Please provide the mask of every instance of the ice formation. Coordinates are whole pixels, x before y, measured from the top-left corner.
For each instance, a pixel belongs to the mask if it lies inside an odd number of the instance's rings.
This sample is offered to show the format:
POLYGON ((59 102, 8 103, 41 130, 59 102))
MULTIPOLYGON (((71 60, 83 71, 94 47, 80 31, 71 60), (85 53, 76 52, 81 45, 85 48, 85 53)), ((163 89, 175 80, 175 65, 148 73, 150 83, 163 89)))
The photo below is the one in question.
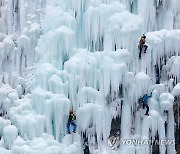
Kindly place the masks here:
POLYGON ((64 0, 0 0, 0 107, 0 154, 7 154, 79 154, 83 153, 102 154, 131 154, 152 154, 156 150, 161 154, 174 154, 179 151, 174 144, 167 145, 162 144, 157 147, 153 145, 131 145, 123 144, 123 140, 173 140, 177 139, 176 135, 179 131, 180 71, 180 0, 64 0), (77 117, 77 134, 67 135, 66 127, 70 108, 74 110, 77 117), (139 61, 137 44, 142 33, 146 33, 148 49, 146 53, 142 53, 142 59, 139 61), (152 94, 148 102, 150 109, 149 116, 144 116, 145 110, 139 107, 138 99, 145 94, 152 94), (175 107, 179 112, 176 118, 175 107))

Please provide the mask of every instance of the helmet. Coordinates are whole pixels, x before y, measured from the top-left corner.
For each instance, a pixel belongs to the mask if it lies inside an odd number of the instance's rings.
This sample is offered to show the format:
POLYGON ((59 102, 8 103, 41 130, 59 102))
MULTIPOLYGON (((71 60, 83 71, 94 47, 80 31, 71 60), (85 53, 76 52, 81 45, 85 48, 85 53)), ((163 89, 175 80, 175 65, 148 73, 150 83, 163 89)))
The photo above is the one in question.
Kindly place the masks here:
POLYGON ((142 38, 146 39, 145 33, 144 35, 143 33, 142 38))
POLYGON ((68 112, 71 114, 73 114, 73 111, 71 110, 68 112))

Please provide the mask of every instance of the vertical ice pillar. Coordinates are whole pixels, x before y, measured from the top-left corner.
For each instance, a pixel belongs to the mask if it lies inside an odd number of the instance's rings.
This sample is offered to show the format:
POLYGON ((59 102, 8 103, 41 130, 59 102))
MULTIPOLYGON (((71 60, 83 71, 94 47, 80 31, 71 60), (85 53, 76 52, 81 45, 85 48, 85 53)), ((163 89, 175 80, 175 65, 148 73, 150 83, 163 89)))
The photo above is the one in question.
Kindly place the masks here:
POLYGON ((53 64, 55 67, 60 69, 60 70, 64 69, 64 64, 73 54, 73 49, 75 46, 75 38, 74 31, 66 26, 60 26, 60 27, 56 29, 45 34, 44 35, 39 41, 39 43, 37 49, 39 56, 41 56, 43 57, 43 61, 46 62, 53 64), (50 44, 52 45, 49 45, 50 44))
POLYGON ((123 102, 122 115, 121 130, 121 139, 129 139, 130 135, 131 127, 131 121, 132 123, 131 118, 131 107, 129 103, 125 102, 123 102))
POLYGON ((25 4, 24 0, 10 0, 8 4, 7 20, 8 34, 14 34, 14 33, 18 34, 22 32, 25 26, 25 4))
POLYGON ((37 53, 35 51, 36 45, 37 47, 38 40, 41 34, 41 26, 39 24, 33 23, 35 24, 32 24, 29 31, 28 32, 28 36, 30 40, 31 48, 31 52, 29 54, 30 58, 29 56, 29 60, 30 64, 34 64, 32 63, 37 60, 37 53))
POLYGON ((28 65, 29 67, 30 61, 29 63, 30 57, 29 59, 30 55, 30 42, 29 38, 23 35, 19 37, 18 42, 18 47, 16 57, 16 68, 20 73, 24 71, 22 70, 27 67, 28 65))
MULTIPOLYGON (((159 133, 159 139, 162 140, 166 140, 165 133, 165 126, 164 122, 165 122, 161 117, 158 122, 159 124, 158 125, 159 129, 158 127, 159 131, 158 130, 159 133)), ((166 153, 166 149, 165 145, 161 144, 160 143, 159 148, 160 154, 165 154, 166 153)))
POLYGON ((13 20, 12 19, 13 22, 11 26, 15 27, 14 28, 14 32, 20 31, 20 1, 18 0, 12 0, 11 4, 12 8, 11 12, 12 10, 12 14, 13 20))
POLYGON ((58 96, 58 97, 53 99, 54 104, 53 111, 53 119, 55 131, 55 136, 56 140, 60 141, 61 140, 64 135, 65 137, 66 131, 66 127, 68 119, 68 112, 70 108, 70 100, 63 95, 61 96, 63 97, 58 96))
POLYGON ((6 145, 4 145, 6 149, 10 150, 11 148, 11 146, 15 140, 18 134, 18 130, 15 126, 11 125, 7 125, 9 126, 4 127, 3 132, 4 144, 6 145))
MULTIPOLYGON (((141 135, 141 140, 147 141, 150 140, 150 134, 149 130, 150 132, 150 127, 151 121, 150 117, 144 117, 142 124, 142 135, 141 133, 142 137, 141 135)), ((150 146, 147 144, 146 144, 142 146, 141 149, 143 152, 141 153, 149 154, 150 152, 150 146)))
POLYGON ((19 7, 19 18, 20 22, 19 20, 19 26, 20 32, 22 32, 25 26, 25 11, 24 0, 19 0, 19 4, 20 2, 19 7))
POLYGON ((156 26, 155 22, 156 16, 156 12, 154 4, 154 0, 138 0, 138 9, 139 15, 141 15, 144 21, 143 24, 144 22, 144 26, 142 27, 144 27, 143 31, 150 31, 154 30, 156 26))
MULTIPOLYGON (((167 130, 167 140, 175 140, 174 135, 174 113, 172 109, 169 109, 168 114, 167 130)), ((176 144, 169 144, 171 145, 167 145, 167 153, 176 154, 175 145, 176 144)))

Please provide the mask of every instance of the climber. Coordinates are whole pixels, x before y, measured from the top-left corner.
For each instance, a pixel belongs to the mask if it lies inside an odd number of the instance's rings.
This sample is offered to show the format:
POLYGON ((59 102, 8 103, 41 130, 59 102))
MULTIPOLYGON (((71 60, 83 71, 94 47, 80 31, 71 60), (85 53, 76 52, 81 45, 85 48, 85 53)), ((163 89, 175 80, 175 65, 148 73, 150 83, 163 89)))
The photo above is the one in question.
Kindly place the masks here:
POLYGON ((141 59, 141 55, 143 48, 144 50, 144 52, 145 54, 148 47, 145 43, 146 43, 146 39, 145 41, 146 37, 144 34, 140 37, 142 38, 140 39, 138 47, 140 51, 139 52, 139 59, 141 59))
POLYGON ((145 106, 147 109, 145 115, 149 115, 149 108, 148 103, 148 99, 152 97, 152 93, 149 95, 145 94, 144 96, 139 99, 139 102, 142 106, 144 110, 145 106))
POLYGON ((73 125, 73 132, 76 133, 76 124, 74 122, 76 119, 76 117, 72 110, 70 110, 69 115, 69 117, 67 125, 67 130, 69 134, 71 134, 70 129, 70 125, 73 125))

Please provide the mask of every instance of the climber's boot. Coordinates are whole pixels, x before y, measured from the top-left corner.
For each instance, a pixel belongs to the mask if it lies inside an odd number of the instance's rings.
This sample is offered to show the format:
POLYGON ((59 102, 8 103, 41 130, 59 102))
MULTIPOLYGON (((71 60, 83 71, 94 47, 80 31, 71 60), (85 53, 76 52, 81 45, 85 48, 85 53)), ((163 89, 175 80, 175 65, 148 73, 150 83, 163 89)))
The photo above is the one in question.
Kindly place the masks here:
POLYGON ((149 113, 145 113, 145 115, 149 116, 149 113))

